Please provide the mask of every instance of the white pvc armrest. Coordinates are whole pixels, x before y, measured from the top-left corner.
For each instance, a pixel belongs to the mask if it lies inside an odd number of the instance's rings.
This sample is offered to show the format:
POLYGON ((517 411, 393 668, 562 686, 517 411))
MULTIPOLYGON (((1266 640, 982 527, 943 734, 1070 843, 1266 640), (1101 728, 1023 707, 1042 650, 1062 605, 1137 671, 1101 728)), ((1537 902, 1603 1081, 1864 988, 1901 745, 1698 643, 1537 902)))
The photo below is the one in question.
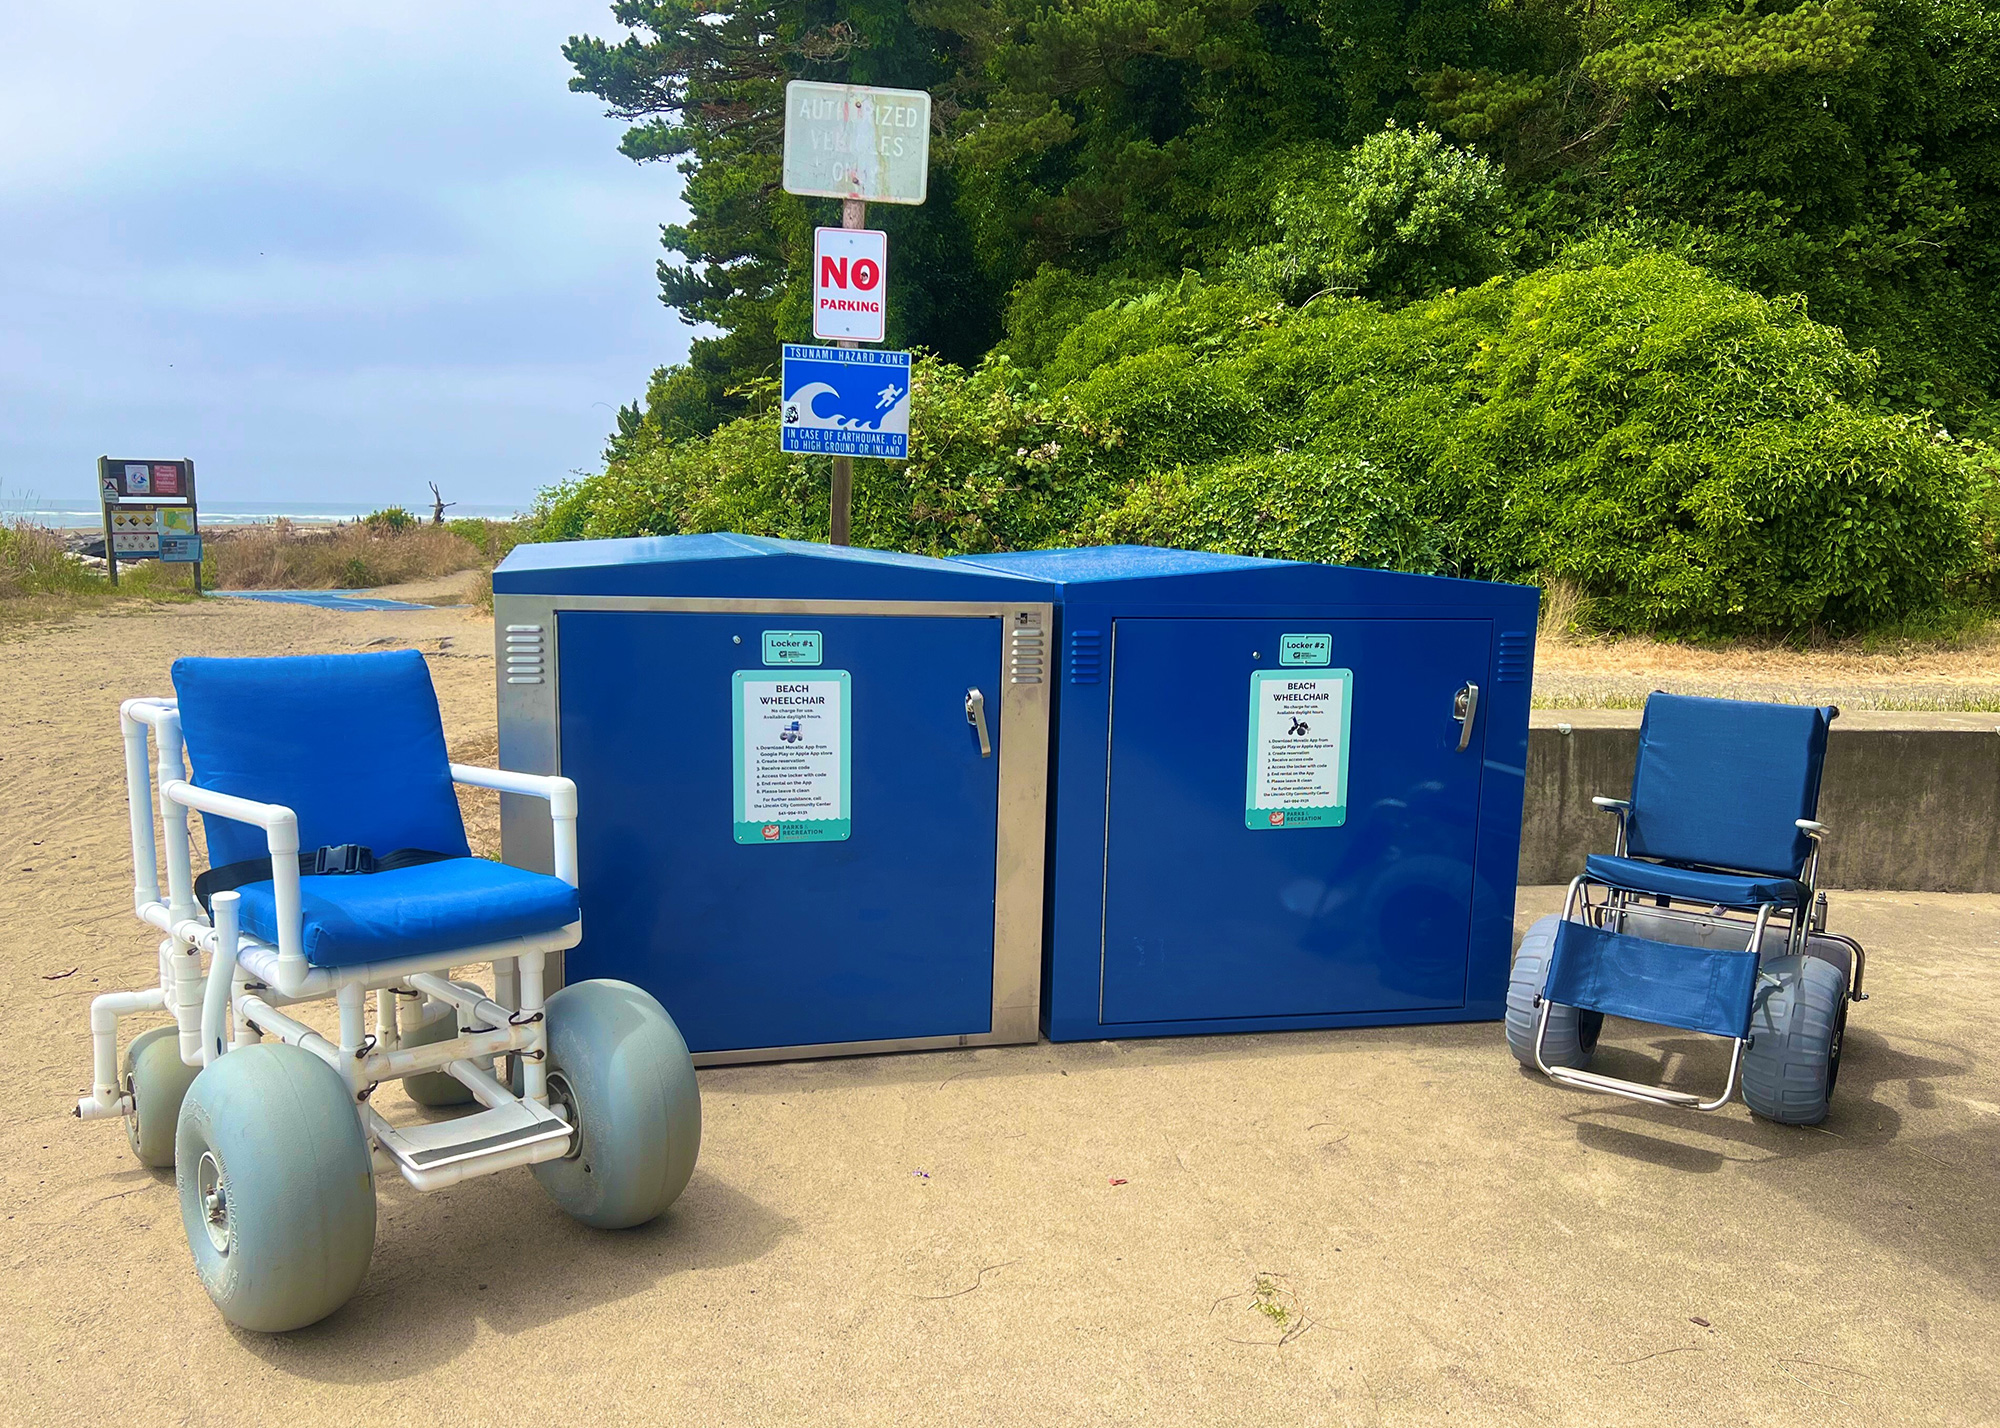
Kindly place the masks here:
POLYGON ((273 854, 298 852, 295 811, 283 805, 265 803, 198 787, 190 783, 177 780, 162 785, 162 794, 174 802, 199 811, 264 828, 269 836, 270 850, 273 854))
POLYGON ((1813 819, 1798 819, 1794 821, 1796 827, 1810 835, 1817 836, 1822 835, 1828 831, 1826 824, 1813 819))
POLYGON ((1592 801, 1597 808, 1610 811, 1629 811, 1631 805, 1629 800, 1616 799, 1603 796, 1593 796, 1592 801))
POLYGON ((561 776, 545 776, 452 763, 449 767, 454 782, 543 799, 551 803, 551 815, 556 818, 574 818, 576 814, 576 788, 573 781, 561 776))

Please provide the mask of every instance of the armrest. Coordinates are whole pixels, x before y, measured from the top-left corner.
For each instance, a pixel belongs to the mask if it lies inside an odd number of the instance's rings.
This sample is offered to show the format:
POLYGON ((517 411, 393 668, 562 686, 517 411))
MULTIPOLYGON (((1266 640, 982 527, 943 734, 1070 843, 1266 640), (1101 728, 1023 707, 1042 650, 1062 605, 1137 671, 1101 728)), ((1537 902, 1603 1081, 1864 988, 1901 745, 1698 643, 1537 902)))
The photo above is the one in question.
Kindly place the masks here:
POLYGON ((270 804, 200 788, 185 781, 175 780, 162 785, 162 795, 174 802, 201 812, 259 826, 266 830, 272 854, 297 853, 297 821, 295 812, 284 805, 270 804))
POLYGON ((544 776, 453 763, 448 766, 454 782, 520 795, 540 798, 550 803, 552 817, 560 819, 576 817, 576 788, 573 781, 561 776, 544 776))
POLYGON ((453 763, 449 767, 454 782, 525 796, 541 798, 548 802, 553 826, 553 874, 575 887, 578 881, 578 861, 576 828, 577 794, 575 782, 565 777, 536 775, 453 763))
POLYGON ((1819 821, 1810 819, 1797 819, 1794 826, 1816 840, 1822 837, 1829 831, 1827 825, 1819 821))
POLYGON ((265 803, 198 787, 178 778, 161 784, 162 797, 183 807, 264 828, 271 862, 273 897, 279 956, 278 976, 279 990, 287 995, 297 995, 309 970, 303 949, 303 928, 296 812, 285 805, 265 803))
POLYGON ((1629 812, 1631 807, 1630 801, 1610 798, 1603 796, 1593 796, 1592 802, 1598 809, 1608 811, 1629 812))

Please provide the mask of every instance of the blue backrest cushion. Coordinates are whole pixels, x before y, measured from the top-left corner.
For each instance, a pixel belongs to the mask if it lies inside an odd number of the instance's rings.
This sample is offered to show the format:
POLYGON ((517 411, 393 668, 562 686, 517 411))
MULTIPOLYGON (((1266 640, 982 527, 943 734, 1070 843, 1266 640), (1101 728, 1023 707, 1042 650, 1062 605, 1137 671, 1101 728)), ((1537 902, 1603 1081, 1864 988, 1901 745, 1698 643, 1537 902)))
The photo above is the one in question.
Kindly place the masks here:
MULTIPOLYGON (((425 661, 415 650, 377 653, 263 658, 181 658, 172 670, 194 783, 199 787, 290 807, 298 815, 301 850, 345 843, 362 844, 381 854, 406 847, 464 856, 470 852, 449 770, 439 708, 425 661)), ((217 817, 203 818, 213 867, 264 856, 268 850, 262 828, 217 817)))
POLYGON ((1794 820, 1816 816, 1828 727, 1837 709, 1671 695, 1655 692, 1645 706, 1632 789, 1628 852, 1663 861, 1791 877, 1799 876, 1810 849, 1810 840, 1796 828, 1794 820))

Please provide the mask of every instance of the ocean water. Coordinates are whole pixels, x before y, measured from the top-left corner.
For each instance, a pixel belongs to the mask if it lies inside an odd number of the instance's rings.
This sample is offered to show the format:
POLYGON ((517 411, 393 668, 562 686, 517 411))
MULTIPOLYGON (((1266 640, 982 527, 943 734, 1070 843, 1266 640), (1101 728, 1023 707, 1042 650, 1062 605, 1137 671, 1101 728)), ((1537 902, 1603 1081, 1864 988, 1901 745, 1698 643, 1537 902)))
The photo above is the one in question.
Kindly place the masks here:
MULTIPOLYGON (((318 523, 352 521, 381 508, 384 503, 351 503, 332 501, 271 503, 215 500, 199 503, 199 523, 205 527, 224 527, 266 523, 279 519, 318 523)), ((83 501, 7 495, 0 497, 0 521, 23 519, 58 528, 101 527, 101 506, 83 501)), ((505 520, 524 514, 527 505, 478 504, 462 503, 447 508, 446 519, 473 518, 505 520)), ((414 514, 428 521, 431 504, 405 506, 414 514)))

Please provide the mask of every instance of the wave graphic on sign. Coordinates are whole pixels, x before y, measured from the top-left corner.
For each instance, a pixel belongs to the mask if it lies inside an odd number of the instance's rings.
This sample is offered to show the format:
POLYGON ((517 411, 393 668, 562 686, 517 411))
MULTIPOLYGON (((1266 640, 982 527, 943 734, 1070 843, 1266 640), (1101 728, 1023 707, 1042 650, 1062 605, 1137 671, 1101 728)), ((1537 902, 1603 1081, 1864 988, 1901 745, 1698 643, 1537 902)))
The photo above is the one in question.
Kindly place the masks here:
MULTIPOLYGON (((878 368, 866 374, 875 378, 866 390, 858 390, 858 383, 844 391, 824 381, 807 382, 785 398, 788 409, 796 407, 802 419, 809 417, 814 424, 853 429, 878 429, 885 416, 894 410, 906 393, 900 382, 894 380, 894 369, 878 368)), ((857 374, 846 373, 852 383, 857 374)))

